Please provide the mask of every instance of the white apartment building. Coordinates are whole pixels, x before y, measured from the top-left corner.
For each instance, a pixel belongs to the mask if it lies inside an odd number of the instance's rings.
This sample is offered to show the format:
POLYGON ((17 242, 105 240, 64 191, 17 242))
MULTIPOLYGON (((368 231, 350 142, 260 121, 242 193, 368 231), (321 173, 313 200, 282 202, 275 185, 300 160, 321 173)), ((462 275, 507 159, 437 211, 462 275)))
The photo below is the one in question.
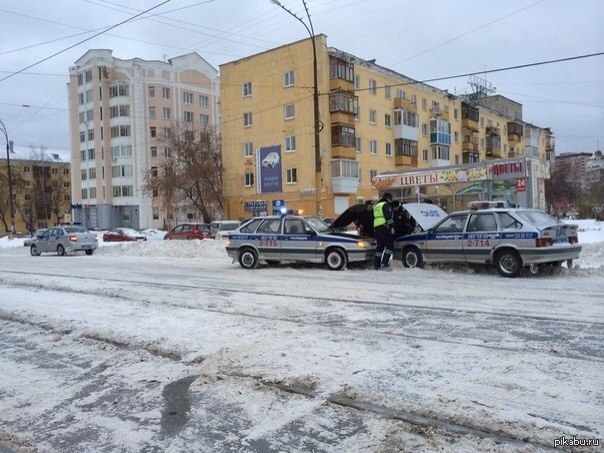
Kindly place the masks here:
POLYGON ((70 80, 68 84, 71 140, 72 190, 72 219, 90 228, 108 228, 120 226, 136 228, 162 228, 174 222, 171 213, 161 212, 151 197, 143 192, 144 173, 172 154, 166 140, 175 123, 196 123, 201 126, 216 126, 219 121, 219 88, 218 71, 195 52, 162 61, 134 59, 124 60, 112 56, 112 49, 90 49, 69 68, 70 80))

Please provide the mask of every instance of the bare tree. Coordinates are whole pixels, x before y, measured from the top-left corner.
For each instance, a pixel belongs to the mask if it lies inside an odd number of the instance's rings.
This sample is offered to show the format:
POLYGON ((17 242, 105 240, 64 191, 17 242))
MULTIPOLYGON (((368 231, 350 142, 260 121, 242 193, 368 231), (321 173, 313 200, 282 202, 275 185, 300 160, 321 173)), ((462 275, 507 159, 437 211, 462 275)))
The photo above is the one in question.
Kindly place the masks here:
POLYGON ((223 209, 222 200, 222 170, 221 139, 220 132, 214 128, 195 129, 188 127, 179 126, 172 129, 172 136, 167 142, 171 150, 171 156, 166 158, 157 169, 151 169, 144 174, 144 191, 155 198, 166 212, 171 212, 176 208, 183 207, 196 210, 198 215, 206 222, 222 216, 223 209))

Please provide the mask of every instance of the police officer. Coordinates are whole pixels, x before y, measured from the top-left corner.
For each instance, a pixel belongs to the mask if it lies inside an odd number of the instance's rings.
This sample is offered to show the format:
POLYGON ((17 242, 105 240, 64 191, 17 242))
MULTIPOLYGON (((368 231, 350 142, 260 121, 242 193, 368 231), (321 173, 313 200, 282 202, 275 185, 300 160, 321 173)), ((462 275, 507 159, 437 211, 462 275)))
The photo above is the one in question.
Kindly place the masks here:
POLYGON ((374 270, 391 270, 389 263, 391 257, 393 253, 394 241, 394 222, 392 212, 390 205, 392 201, 392 193, 385 192, 379 202, 375 204, 373 209, 374 221, 373 223, 375 236, 377 243, 376 253, 374 259, 374 270))
POLYGON ((416 225, 415 221, 404 208, 400 202, 396 200, 391 202, 391 207, 393 214, 395 233, 394 237, 396 238, 402 236, 413 233, 415 229, 416 225))

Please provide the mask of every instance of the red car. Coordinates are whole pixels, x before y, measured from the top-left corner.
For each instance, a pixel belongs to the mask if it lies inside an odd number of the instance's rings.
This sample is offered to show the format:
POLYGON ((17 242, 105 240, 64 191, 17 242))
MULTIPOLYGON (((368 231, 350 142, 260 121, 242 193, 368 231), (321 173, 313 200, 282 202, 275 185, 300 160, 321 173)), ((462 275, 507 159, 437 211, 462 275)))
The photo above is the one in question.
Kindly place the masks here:
POLYGON ((168 240, 179 239, 189 240, 194 239, 203 239, 211 237, 211 232, 207 224, 200 223, 183 223, 185 224, 180 224, 165 234, 164 239, 168 240))
POLYGON ((147 237, 135 230, 130 228, 116 228, 109 230, 103 234, 103 242, 118 242, 135 241, 142 240, 146 241, 147 237))

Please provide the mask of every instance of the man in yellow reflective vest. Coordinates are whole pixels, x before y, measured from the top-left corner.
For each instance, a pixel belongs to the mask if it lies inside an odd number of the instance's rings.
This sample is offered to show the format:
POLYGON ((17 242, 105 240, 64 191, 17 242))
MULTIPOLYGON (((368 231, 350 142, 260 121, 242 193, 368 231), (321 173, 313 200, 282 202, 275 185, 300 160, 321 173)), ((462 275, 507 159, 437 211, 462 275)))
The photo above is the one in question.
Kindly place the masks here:
POLYGON ((375 236, 377 242, 376 253, 374 259, 374 270, 391 270, 389 263, 391 257, 393 253, 394 243, 394 223, 392 210, 390 204, 392 201, 392 193, 385 192, 379 202, 374 205, 373 211, 374 219, 373 223, 375 236))

